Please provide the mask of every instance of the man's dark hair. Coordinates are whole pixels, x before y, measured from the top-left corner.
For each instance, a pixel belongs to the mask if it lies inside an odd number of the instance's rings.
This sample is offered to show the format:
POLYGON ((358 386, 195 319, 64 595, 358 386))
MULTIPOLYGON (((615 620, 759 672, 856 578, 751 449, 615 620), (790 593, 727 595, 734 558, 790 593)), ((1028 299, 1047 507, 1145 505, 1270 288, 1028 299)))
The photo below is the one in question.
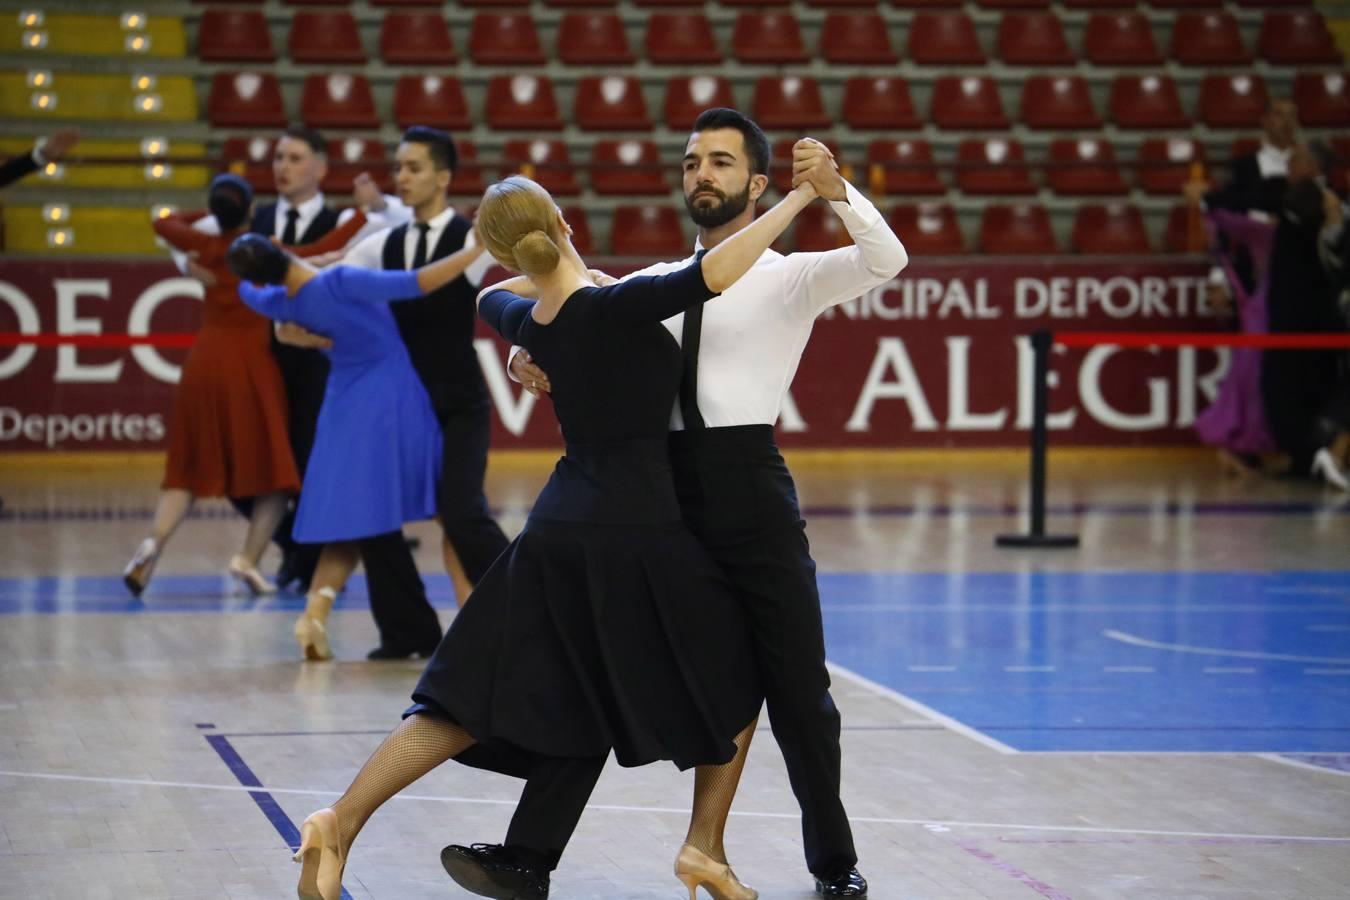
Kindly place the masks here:
POLYGON ((751 174, 768 175, 771 152, 769 141, 761 128, 754 121, 735 110, 727 108, 714 108, 703 111, 698 117, 692 129, 695 132, 720 129, 733 129, 742 133, 751 174))
POLYGON ((257 234, 249 233, 236 238, 231 244, 225 256, 230 269, 242 280, 261 284, 281 284, 285 280, 290 264, 290 256, 270 239, 257 234))
POLYGON ((447 169, 453 174, 457 168, 458 158, 456 147, 449 133, 426 126, 412 126, 405 131, 401 139, 401 143, 417 143, 426 146, 434 167, 438 171, 447 169))
POLYGON ((327 154, 327 141, 319 131, 305 126, 295 125, 289 127, 283 132, 283 136, 302 141, 307 144, 315 154, 322 155, 327 154))

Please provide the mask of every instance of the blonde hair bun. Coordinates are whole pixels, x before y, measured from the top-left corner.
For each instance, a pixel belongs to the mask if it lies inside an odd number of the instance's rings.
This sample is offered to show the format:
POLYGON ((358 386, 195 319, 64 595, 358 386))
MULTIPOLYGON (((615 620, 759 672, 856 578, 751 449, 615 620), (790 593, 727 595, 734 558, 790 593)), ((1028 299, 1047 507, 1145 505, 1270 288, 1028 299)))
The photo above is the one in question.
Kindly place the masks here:
POLYGON ((554 241, 545 231, 536 229, 521 237, 513 246, 513 254, 518 270, 527 275, 542 275, 552 272, 557 266, 560 260, 560 250, 554 241))
POLYGON ((565 239, 559 226, 560 214, 552 198, 544 188, 524 176, 514 175, 488 186, 477 214, 477 232, 491 255, 508 269, 530 276, 547 275, 559 265, 561 258, 560 243, 565 239))

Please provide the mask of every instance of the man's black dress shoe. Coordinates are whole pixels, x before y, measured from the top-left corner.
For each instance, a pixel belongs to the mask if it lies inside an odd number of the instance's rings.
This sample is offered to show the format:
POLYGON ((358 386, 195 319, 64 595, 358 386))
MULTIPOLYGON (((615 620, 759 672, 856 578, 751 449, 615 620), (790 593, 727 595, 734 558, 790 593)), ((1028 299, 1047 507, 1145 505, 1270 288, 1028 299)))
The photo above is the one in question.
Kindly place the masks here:
POLYGON ((815 892, 819 895, 825 897, 841 897, 864 898, 868 896, 868 884, 855 867, 838 877, 827 881, 817 878, 815 884, 815 892))
POLYGON ((288 585, 300 578, 298 569, 299 563, 297 556, 293 551, 289 550, 283 553, 281 564, 275 576, 275 583, 278 589, 285 590, 288 585))
POLYGON ((420 659, 429 658, 435 651, 437 644, 433 644, 429 647, 421 648, 413 648, 393 647, 386 645, 381 645, 368 652, 367 659, 372 661, 405 660, 414 656, 420 659))
POLYGON ((537 870, 523 862, 508 848, 501 845, 480 843, 467 847, 456 845, 446 846, 440 854, 444 869, 457 884, 474 894, 499 900, 541 900, 549 895, 549 872, 537 870))

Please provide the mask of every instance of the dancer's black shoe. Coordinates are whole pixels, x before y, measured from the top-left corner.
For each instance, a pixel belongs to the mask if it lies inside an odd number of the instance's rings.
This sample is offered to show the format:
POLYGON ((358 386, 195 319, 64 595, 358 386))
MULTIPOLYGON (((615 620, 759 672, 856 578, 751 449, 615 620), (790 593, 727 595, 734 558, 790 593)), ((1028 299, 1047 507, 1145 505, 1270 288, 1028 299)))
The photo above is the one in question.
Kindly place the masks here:
MULTIPOLYGON (((283 552, 281 563, 275 575, 275 583, 278 589, 283 590, 299 579, 299 557, 293 549, 288 549, 283 552)), ((303 584, 300 591, 304 590, 303 584)))
POLYGON ((405 660, 411 657, 422 659, 427 659, 434 653, 439 641, 425 647, 415 648, 381 645, 368 652, 367 659, 373 661, 405 660))
POLYGON ((457 884, 474 894, 499 900, 541 900, 549 895, 549 872, 538 870, 521 861, 510 849, 498 844, 478 844, 468 847, 450 844, 441 851, 441 859, 444 869, 457 884))
POLYGON ((815 893, 823 897, 839 897, 866 898, 868 894, 868 884, 855 867, 836 878, 828 880, 817 878, 815 884, 815 893))

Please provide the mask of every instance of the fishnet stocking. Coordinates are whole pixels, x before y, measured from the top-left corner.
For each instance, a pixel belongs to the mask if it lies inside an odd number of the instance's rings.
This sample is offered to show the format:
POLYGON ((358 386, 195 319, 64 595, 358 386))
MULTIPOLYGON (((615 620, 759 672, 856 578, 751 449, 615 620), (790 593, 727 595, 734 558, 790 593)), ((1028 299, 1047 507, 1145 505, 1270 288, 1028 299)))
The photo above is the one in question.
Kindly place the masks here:
POLYGON ((404 720, 384 741, 364 765, 348 789, 332 807, 338 821, 342 848, 345 855, 361 829, 374 811, 403 789, 430 771, 474 744, 474 739, 457 724, 435 716, 415 714, 404 720))
POLYGON ((716 766, 701 766, 696 768, 693 806, 686 842, 721 864, 727 862, 723 841, 726 822, 738 786, 758 720, 756 717, 734 738, 738 751, 729 763, 716 766))

